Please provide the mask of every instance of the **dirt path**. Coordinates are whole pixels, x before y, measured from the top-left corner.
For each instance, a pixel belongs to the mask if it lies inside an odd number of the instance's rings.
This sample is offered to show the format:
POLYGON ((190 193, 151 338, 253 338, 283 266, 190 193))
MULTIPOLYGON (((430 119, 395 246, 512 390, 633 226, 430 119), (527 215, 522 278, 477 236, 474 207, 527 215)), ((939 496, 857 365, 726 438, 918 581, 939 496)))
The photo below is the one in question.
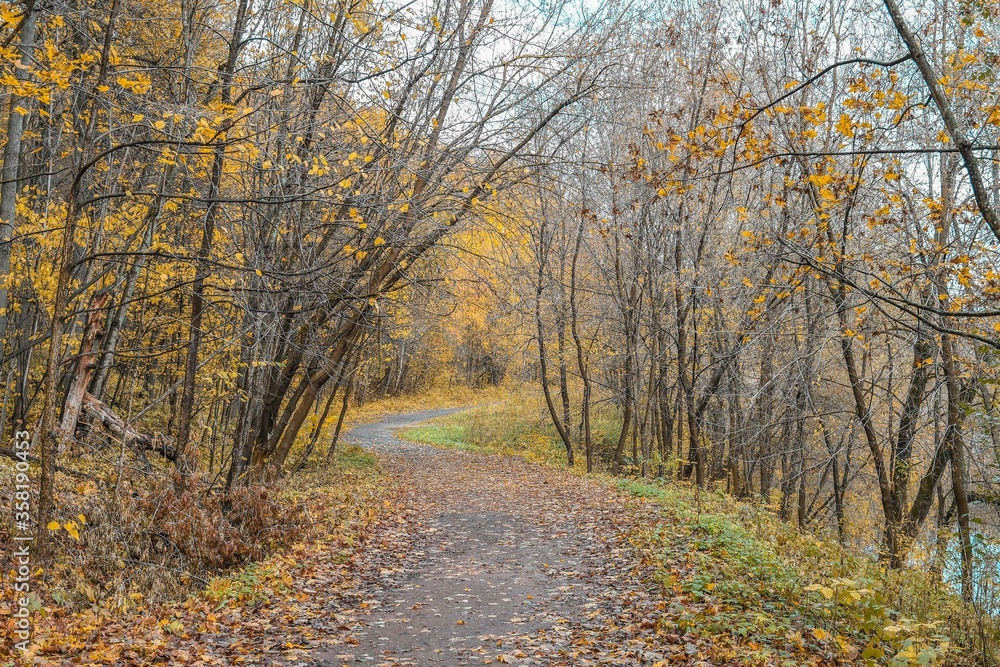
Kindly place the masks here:
POLYGON ((560 470, 533 465, 518 459, 449 451, 399 440, 393 431, 448 412, 432 411, 394 416, 375 424, 356 427, 345 439, 379 453, 384 468, 402 481, 406 490, 399 518, 373 543, 362 586, 362 601, 336 645, 317 658, 324 665, 468 665, 494 662, 525 665, 652 664, 664 658, 646 631, 654 626, 653 604, 632 570, 636 559, 623 544, 621 519, 626 516, 619 497, 598 484, 560 470))

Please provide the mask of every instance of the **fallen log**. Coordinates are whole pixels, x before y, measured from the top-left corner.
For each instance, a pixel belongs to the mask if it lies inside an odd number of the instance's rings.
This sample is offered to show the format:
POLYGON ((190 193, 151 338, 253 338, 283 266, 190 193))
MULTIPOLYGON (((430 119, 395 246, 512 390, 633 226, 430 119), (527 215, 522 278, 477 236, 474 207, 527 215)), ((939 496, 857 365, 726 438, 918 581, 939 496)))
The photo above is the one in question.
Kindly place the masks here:
POLYGON ((160 435, 149 435, 137 431, 129 425, 108 406, 87 391, 82 398, 82 409, 92 423, 99 424, 123 442, 126 447, 141 451, 153 451, 170 461, 176 461, 177 453, 175 446, 168 438, 160 435))

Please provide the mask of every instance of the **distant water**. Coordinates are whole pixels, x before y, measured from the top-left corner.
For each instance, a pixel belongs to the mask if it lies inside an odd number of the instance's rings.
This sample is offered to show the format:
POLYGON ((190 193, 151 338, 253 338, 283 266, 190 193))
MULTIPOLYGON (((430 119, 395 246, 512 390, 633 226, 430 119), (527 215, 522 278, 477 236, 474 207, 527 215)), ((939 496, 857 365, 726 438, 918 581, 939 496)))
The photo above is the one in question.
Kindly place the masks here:
MULTIPOLYGON (((976 604, 980 609, 991 614, 1000 614, 1000 542, 996 538, 979 533, 972 533, 973 556, 973 597, 976 604)), ((957 593, 961 594, 961 545, 957 534, 950 541, 943 569, 943 581, 957 593)))

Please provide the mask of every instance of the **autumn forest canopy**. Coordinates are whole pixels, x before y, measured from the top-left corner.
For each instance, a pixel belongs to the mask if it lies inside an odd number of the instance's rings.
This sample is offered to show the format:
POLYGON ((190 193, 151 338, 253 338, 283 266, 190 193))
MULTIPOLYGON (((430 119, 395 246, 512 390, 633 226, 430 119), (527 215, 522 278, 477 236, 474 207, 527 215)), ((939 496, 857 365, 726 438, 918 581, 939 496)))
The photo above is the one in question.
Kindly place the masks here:
MULTIPOLYGON (((693 500, 714 492, 765 510, 804 534, 818 535, 890 572, 908 569, 942 582, 983 618, 998 611, 1000 464, 1000 6, 975 0, 663 0, 658 2, 309 0, 14 0, 0 3, 0 337, 2 499, 14 508, 17 462, 29 462, 33 545, 52 583, 86 570, 83 597, 133 601, 141 562, 204 579, 272 550, 287 514, 274 489, 331 465, 353 412, 375 402, 450 392, 528 392, 522 416, 563 462, 587 472, 679 484, 693 500)), ((9 516, 0 531, 6 549, 20 529, 9 516)), ((167 597, 177 581, 146 586, 167 597)))

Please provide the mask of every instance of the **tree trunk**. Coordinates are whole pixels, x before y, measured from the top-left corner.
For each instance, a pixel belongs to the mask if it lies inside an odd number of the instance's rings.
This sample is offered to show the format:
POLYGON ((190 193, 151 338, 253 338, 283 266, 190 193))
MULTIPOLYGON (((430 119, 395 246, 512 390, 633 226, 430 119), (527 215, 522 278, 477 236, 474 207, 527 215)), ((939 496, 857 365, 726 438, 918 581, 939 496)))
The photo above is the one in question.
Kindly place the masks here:
POLYGON ((333 458, 345 418, 348 410, 350 398, 354 384, 354 380, 349 380, 344 390, 341 408, 338 417, 333 437, 326 455, 326 461, 329 463, 333 458))
MULTIPOLYGON (((182 478, 192 473, 197 465, 197 454, 187 452, 191 432, 199 353, 202 336, 202 323, 204 312, 204 295, 205 281, 210 271, 207 261, 210 256, 215 232, 215 223, 220 207, 219 199, 225 158, 225 145, 220 142, 214 147, 209 188, 206 197, 208 202, 192 287, 191 310, 188 345, 185 361, 177 439, 177 446, 179 453, 177 464, 182 478)), ((243 36, 246 26, 249 0, 239 0, 228 50, 228 58, 221 71, 220 91, 222 106, 231 104, 232 92, 231 88, 239 54, 244 44, 243 36)), ((220 131, 225 132, 232 121, 226 121, 220 131)))
POLYGON ((570 299, 570 328, 576 352, 577 366, 583 385, 583 393, 581 405, 581 415, 583 438, 587 472, 593 472, 593 452, 590 413, 591 391, 591 381, 583 347, 583 343, 579 329, 579 309, 577 299, 577 270, 586 216, 581 212, 576 236, 571 264, 569 301, 570 299))
MULTIPOLYGON (((20 183, 18 179, 21 161, 22 142, 25 126, 25 115, 18 110, 28 102, 12 92, 9 98, 5 146, 3 152, 3 165, 0 171, 0 356, 5 355, 10 317, 9 308, 9 293, 7 281, 10 277, 11 246, 15 223, 16 199, 20 183)), ((34 58, 36 25, 38 12, 34 0, 28 0, 23 15, 19 34, 18 59, 22 65, 31 62, 34 58)), ((28 81, 30 74, 24 66, 14 67, 13 77, 18 81, 28 81)))
POLYGON ((67 439, 72 438, 75 433, 85 394, 98 361, 100 342, 105 332, 104 328, 107 312, 105 307, 109 299, 109 294, 97 292, 91 300, 85 328, 75 369, 65 397, 60 429, 67 439))
POLYGON ((564 425, 558 413, 551 394, 548 377, 544 330, 541 312, 541 298, 543 290, 543 276, 544 259, 540 256, 539 261, 538 284, 536 288, 535 314, 538 346, 540 379, 547 408, 554 425, 563 443, 567 453, 567 465, 571 468, 574 464, 574 455, 571 440, 567 431, 568 424, 564 425))
POLYGON ((941 345, 947 392, 947 411, 948 419, 946 435, 950 446, 953 493, 957 509, 961 552, 961 567, 962 597, 968 602, 972 601, 974 594, 973 563, 973 550, 971 536, 969 503, 964 480, 964 443, 961 430, 960 386, 953 354, 953 343, 949 334, 941 334, 941 345))

